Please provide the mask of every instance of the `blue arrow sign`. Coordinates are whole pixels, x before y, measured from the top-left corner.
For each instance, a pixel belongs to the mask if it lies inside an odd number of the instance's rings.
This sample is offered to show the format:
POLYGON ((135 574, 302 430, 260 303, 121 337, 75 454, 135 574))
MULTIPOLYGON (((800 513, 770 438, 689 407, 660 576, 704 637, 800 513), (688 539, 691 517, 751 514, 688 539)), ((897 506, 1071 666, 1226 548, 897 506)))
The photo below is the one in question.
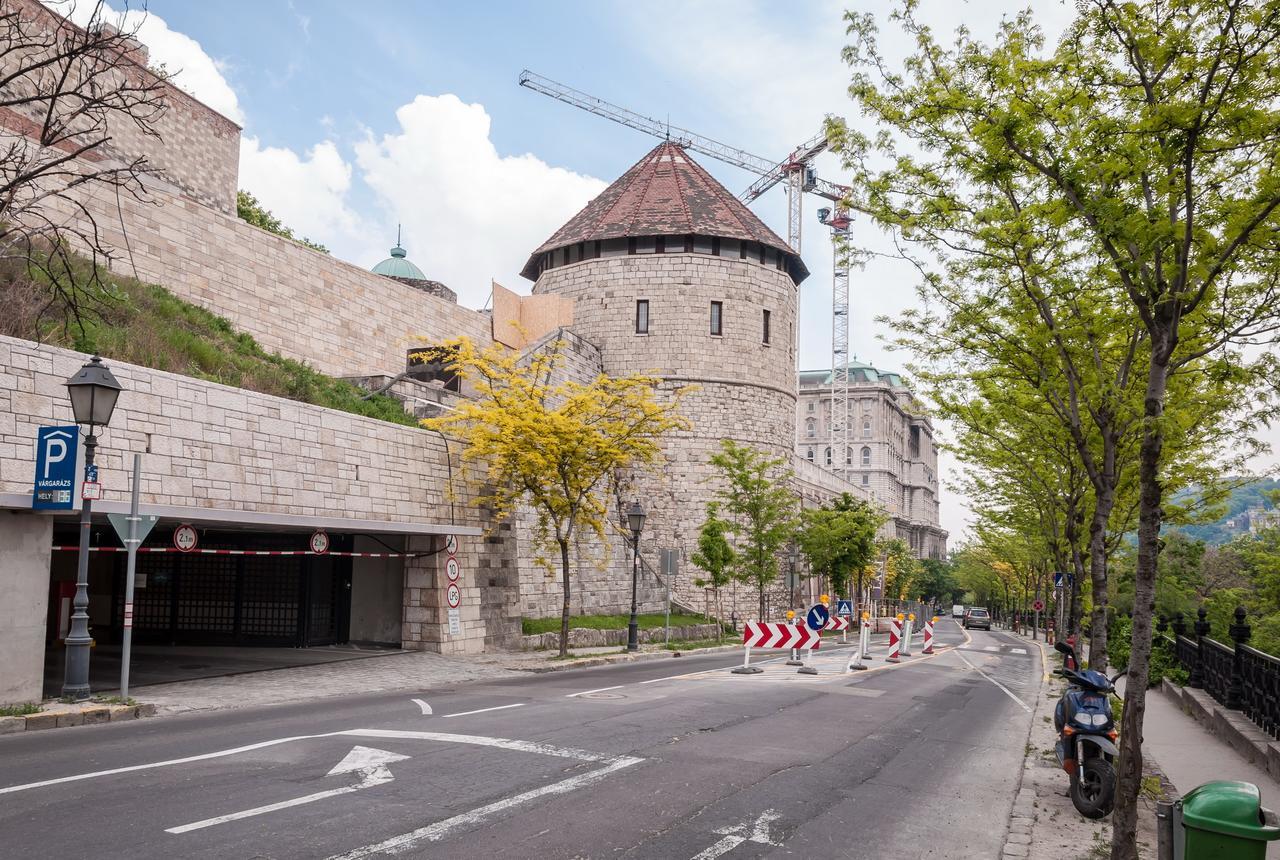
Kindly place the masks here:
POLYGON ((839 616, 853 616, 852 601, 847 599, 838 599, 836 614, 839 616))
POLYGON ((812 606, 808 611, 806 617, 806 625, 811 629, 816 630, 820 630, 824 628, 830 617, 830 613, 826 606, 820 603, 812 606))

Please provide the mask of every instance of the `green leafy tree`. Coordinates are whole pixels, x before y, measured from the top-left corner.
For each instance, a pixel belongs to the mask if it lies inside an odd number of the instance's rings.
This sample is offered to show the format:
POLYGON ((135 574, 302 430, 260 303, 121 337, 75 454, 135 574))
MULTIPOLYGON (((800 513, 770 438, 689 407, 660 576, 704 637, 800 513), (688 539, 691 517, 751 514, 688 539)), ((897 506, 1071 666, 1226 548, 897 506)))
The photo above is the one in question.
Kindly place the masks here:
POLYGON ((874 558, 876 550, 876 533, 885 518, 868 504, 846 493, 833 500, 830 505, 802 511, 796 536, 797 544, 806 557, 813 572, 826 577, 834 595, 848 596, 851 580, 874 558))
POLYGON ((240 189, 237 193, 237 214, 239 218, 270 233, 289 239, 317 251, 328 254, 327 247, 303 237, 296 237, 291 229, 285 225, 259 202, 253 195, 246 191, 240 189))
POLYGON ((723 639, 723 614, 721 600, 721 589, 731 581, 736 560, 736 555, 726 536, 730 528, 729 523, 720 517, 718 504, 712 503, 707 506, 707 517, 699 531, 698 549, 691 557, 692 563, 707 574, 707 578, 696 578, 693 583, 699 588, 712 588, 718 631, 723 639))
POLYGON ((708 460, 718 472, 721 486, 715 492, 716 499, 732 526, 735 543, 735 579, 756 588, 758 596, 760 619, 767 617, 766 588, 778 577, 778 557, 782 548, 793 535, 796 518, 797 499, 788 486, 791 476, 783 458, 771 458, 759 450, 724 439, 721 450, 708 460))
POLYGON ((1138 534, 1129 690, 1122 727, 1112 845, 1113 860, 1135 860, 1137 800, 1142 774, 1141 744, 1160 534, 1171 450, 1165 447, 1192 427, 1220 427, 1230 414, 1246 411, 1245 430, 1259 419, 1254 390, 1274 373, 1275 355, 1266 349, 1244 354, 1241 345, 1274 342, 1280 307, 1280 171, 1280 75, 1280 40, 1276 39, 1280 0, 1188 0, 1184 2, 1084 0, 1073 24, 1049 53, 1029 11, 1003 22, 993 43, 984 45, 963 30, 946 47, 935 40, 908 0, 899 19, 915 45, 904 75, 889 69, 875 49, 874 23, 868 16, 850 15, 853 44, 845 53, 858 69, 850 91, 879 126, 875 136, 846 134, 842 141, 849 165, 868 166, 879 145, 906 138, 919 155, 891 152, 886 175, 854 175, 852 186, 884 202, 877 213, 910 232, 920 211, 971 214, 953 235, 981 250, 1018 239, 1025 246, 1043 230, 1066 230, 1062 245, 1074 253, 1049 257, 1051 266, 1068 259, 1095 276, 1097 306, 1113 310, 1100 323, 1115 331, 1140 331, 1142 391, 1137 433, 1138 534), (1213 381, 1211 398, 1194 391, 1168 400, 1180 374, 1213 381), (1171 407, 1199 397, 1194 424, 1171 407))

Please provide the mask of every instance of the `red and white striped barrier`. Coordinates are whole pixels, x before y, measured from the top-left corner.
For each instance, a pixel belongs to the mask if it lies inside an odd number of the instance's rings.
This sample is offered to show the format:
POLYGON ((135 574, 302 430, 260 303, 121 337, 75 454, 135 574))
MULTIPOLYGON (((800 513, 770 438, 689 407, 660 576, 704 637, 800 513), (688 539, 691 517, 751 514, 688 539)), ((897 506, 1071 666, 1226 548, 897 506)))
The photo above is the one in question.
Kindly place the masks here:
POLYGON ((836 617, 832 616, 827 622, 823 629, 835 631, 846 631, 851 627, 848 617, 836 617))
POLYGON ((933 628, 937 620, 936 616, 924 621, 923 628, 923 641, 921 654, 930 655, 934 653, 934 635, 933 628))
POLYGON ((758 673, 764 670, 750 665, 750 652, 752 648, 767 648, 788 649, 795 648, 816 649, 820 647, 821 641, 820 633, 805 626, 776 622, 747 621, 743 630, 744 660, 743 665, 732 670, 735 673, 743 674, 758 673))
POLYGON ((889 633, 889 653, 886 659, 889 662, 900 662, 900 658, 902 643, 903 618, 899 617, 889 619, 890 628, 889 633))

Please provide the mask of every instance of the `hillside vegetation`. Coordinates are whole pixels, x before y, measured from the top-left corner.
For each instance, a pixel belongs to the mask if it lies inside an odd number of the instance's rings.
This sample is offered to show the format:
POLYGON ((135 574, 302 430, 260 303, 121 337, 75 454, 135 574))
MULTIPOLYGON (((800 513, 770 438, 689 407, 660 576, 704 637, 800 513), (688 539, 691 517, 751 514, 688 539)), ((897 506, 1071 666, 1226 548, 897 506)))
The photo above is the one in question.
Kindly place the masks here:
POLYGON ((76 278, 74 289, 51 285, 46 271, 31 273, 19 262, 0 263, 0 334, 51 344, 130 363, 405 425, 418 424, 395 399, 381 395, 363 400, 363 389, 320 373, 305 364, 266 351, 252 336, 236 330, 228 320, 183 300, 162 287, 98 272, 98 279, 76 278))

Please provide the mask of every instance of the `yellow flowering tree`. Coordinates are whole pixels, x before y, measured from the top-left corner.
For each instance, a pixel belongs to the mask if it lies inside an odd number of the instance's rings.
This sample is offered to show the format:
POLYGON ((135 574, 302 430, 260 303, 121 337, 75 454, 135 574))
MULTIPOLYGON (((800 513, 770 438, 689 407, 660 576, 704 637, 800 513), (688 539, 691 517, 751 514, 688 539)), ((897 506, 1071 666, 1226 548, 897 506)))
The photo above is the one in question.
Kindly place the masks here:
MULTIPOLYGON (((479 503, 491 507, 496 522, 506 518, 520 505, 527 502, 538 515, 538 536, 547 548, 558 548, 563 591, 560 654, 567 654, 571 591, 569 547, 579 533, 590 532, 606 544, 607 500, 623 472, 651 465, 661 458, 660 438, 671 430, 688 428, 678 411, 681 390, 665 403, 655 399, 658 378, 640 375, 621 377, 599 375, 587 383, 575 381, 563 373, 563 341, 524 355, 497 345, 480 348, 463 336, 443 344, 452 356, 448 367, 469 383, 477 395, 443 416, 422 421, 427 428, 454 435, 464 443, 463 461, 475 464, 483 478, 476 481, 479 503)), ((539 559, 553 570, 551 561, 539 559)))

